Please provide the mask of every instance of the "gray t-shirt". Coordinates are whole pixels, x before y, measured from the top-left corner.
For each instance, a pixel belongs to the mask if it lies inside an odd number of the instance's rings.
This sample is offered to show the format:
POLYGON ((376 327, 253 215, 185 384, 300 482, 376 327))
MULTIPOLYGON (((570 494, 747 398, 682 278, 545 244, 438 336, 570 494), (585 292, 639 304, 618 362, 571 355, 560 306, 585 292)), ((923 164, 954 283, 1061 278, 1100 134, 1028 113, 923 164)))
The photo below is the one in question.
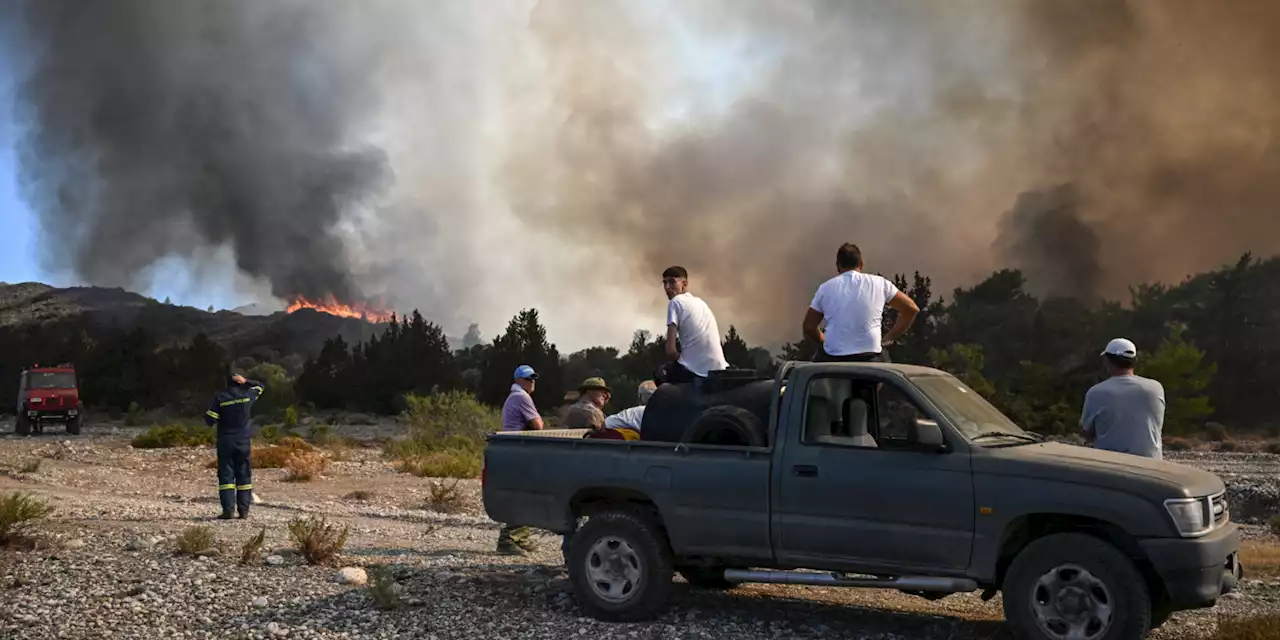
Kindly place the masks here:
POLYGON ((1090 388, 1086 395, 1081 420, 1082 429, 1095 434, 1095 448, 1162 459, 1161 434, 1166 403, 1163 386, 1158 381, 1135 375, 1113 376, 1090 388))

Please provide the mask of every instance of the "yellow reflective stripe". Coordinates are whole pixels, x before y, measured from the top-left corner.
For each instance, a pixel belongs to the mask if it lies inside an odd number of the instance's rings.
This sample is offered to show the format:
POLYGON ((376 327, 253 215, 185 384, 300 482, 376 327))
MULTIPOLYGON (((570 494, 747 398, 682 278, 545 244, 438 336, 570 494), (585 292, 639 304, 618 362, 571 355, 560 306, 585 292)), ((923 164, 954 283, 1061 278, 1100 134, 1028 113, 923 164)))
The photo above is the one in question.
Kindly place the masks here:
POLYGON ((206 412, 206 415, 214 419, 218 419, 220 418, 220 414, 211 410, 206 412))
POLYGON ((219 484, 219 491, 228 490, 234 490, 237 486, 233 483, 228 484, 219 484))
POLYGON ((250 388, 252 390, 256 390, 260 393, 264 392, 264 388, 260 386, 254 386, 250 388))
POLYGON ((222 402, 218 405, 223 407, 242 403, 246 403, 250 402, 250 398, 240 398, 222 402))
POLYGON ((250 490, 254 487, 253 486, 252 484, 247 484, 243 485, 237 485, 236 488, 238 490, 250 490))

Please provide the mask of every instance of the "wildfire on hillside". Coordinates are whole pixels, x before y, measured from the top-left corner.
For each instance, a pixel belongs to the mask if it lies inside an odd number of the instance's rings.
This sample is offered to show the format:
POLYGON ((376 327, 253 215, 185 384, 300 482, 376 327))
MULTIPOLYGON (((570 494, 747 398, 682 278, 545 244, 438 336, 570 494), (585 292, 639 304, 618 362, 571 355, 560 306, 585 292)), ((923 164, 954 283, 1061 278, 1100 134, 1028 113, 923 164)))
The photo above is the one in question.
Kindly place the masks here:
POLYGON ((349 305, 337 301, 332 295, 320 300, 311 300, 298 294, 285 310, 290 314, 301 309, 310 309, 320 312, 341 317, 363 319, 372 323, 382 323, 389 322, 393 315, 392 311, 365 303, 357 302, 349 305))

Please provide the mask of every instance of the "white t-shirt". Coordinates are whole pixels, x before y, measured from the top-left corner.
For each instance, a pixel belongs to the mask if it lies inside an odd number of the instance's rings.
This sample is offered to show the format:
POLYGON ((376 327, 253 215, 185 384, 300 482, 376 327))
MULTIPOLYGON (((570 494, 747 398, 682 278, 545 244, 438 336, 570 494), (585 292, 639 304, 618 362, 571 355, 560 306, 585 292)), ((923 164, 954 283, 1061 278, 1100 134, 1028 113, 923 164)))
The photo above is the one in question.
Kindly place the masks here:
POLYGON ((636 431, 640 431, 645 405, 639 405, 622 410, 618 413, 606 417, 604 424, 605 427, 614 429, 623 428, 628 428, 636 431))
POLYGON ((673 297, 669 301, 667 309, 667 325, 676 324, 681 352, 678 362, 691 372, 701 377, 707 377, 708 371, 728 369, 728 364, 723 354, 717 322, 708 305, 701 299, 686 292, 673 297))
POLYGON ((817 290, 810 307, 824 315, 826 322, 824 349, 828 355, 837 356, 882 352, 881 331, 883 311, 888 303, 899 291, 891 281, 881 276, 854 271, 846 271, 824 282, 817 290))

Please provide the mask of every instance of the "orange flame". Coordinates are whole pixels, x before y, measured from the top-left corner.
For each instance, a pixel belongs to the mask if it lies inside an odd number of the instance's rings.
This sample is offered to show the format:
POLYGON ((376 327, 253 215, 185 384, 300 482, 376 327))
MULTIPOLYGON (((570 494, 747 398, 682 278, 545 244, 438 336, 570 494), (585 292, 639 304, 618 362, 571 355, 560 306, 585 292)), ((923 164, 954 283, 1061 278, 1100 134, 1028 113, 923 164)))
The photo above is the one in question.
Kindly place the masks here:
POLYGON ((310 309, 335 316, 362 319, 372 323, 385 323, 391 320, 393 312, 389 310, 359 302, 350 305, 339 302, 331 294, 322 300, 314 301, 298 294, 286 309, 289 314, 301 309, 310 309))

